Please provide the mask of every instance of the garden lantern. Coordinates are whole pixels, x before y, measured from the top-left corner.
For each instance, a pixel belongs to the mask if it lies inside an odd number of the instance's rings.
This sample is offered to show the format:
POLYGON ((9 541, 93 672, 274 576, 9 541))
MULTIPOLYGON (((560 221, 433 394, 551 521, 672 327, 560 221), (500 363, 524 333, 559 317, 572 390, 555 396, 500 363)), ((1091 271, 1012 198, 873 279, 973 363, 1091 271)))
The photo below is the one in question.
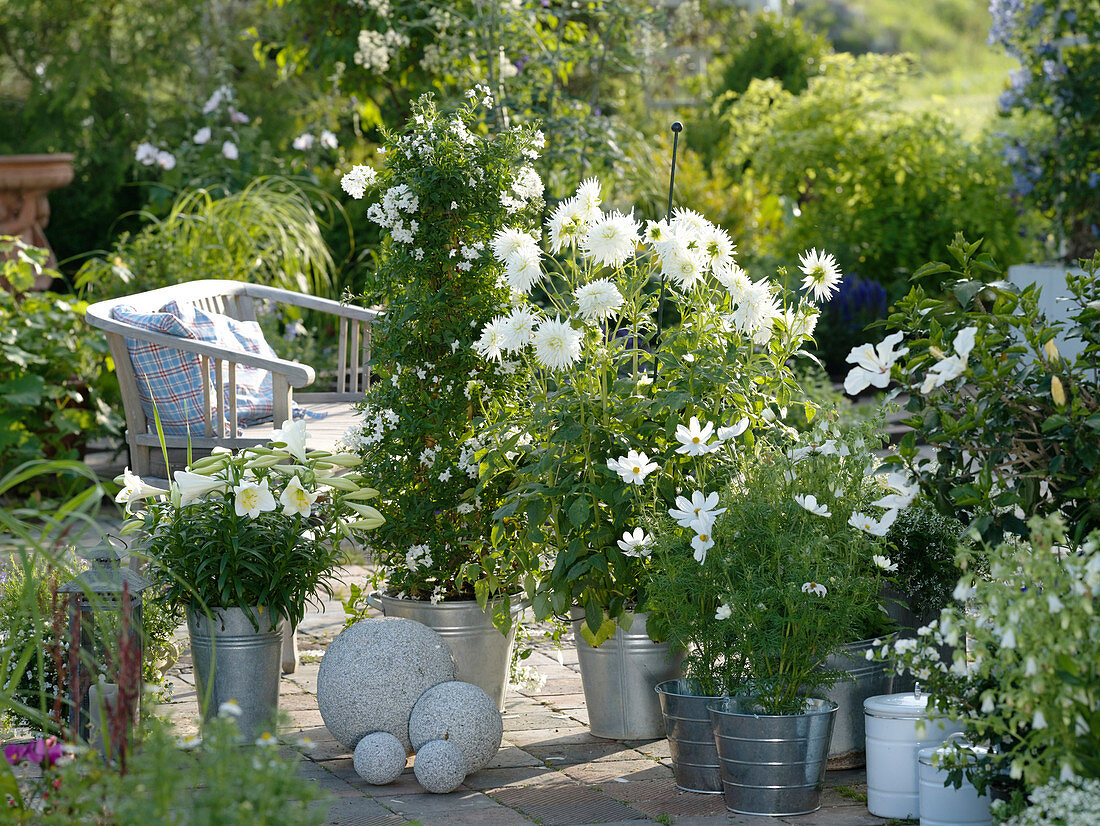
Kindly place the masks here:
POLYGON ((73 736, 87 741, 89 733, 89 688, 96 683, 98 675, 111 668, 119 685, 120 699, 127 695, 136 700, 140 694, 143 626, 142 611, 142 593, 151 585, 151 581, 120 563, 127 555, 124 542, 110 536, 105 543, 78 552, 88 563, 88 568, 58 590, 68 595, 70 642, 69 661, 70 725, 73 736))

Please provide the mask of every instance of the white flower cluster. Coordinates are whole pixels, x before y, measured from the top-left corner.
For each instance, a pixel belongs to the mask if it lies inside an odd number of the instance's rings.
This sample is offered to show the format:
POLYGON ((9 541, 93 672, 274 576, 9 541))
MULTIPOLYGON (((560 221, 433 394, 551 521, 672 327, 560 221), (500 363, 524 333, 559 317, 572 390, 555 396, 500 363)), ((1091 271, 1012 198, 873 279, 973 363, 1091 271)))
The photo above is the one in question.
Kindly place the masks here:
POLYGON ((695 559, 701 565, 705 563, 707 552, 714 544, 711 532, 717 516, 725 512, 726 508, 718 508, 719 497, 717 492, 705 493, 700 490, 695 490, 690 499, 683 496, 677 496, 674 508, 669 509, 668 513, 680 526, 693 531, 695 535, 691 541, 695 559))
POLYGON ((503 192, 501 196, 501 203, 508 212, 518 212, 532 202, 542 198, 544 185, 540 177, 532 166, 524 166, 518 171, 509 191, 503 192))
POLYGON ((386 431, 394 429, 400 421, 399 416, 391 409, 376 409, 370 406, 365 406, 362 412, 362 420, 356 424, 349 427, 342 436, 340 442, 350 452, 360 452, 365 448, 379 443, 383 440, 386 431))
POLYGON ((405 556, 406 565, 410 571, 414 571, 421 567, 430 568, 433 563, 429 545, 425 544, 415 544, 410 546, 405 556))
POLYGON ((465 96, 469 99, 478 103, 485 108, 491 108, 494 104, 494 99, 490 89, 487 85, 479 83, 472 88, 466 91, 465 96))
MULTIPOLYGON (((316 141, 324 149, 335 149, 339 147, 339 142, 335 134, 326 129, 321 131, 319 139, 311 133, 304 133, 300 135, 292 141, 292 146, 295 150, 304 151, 310 150, 316 141)), ((352 172, 361 168, 355 167, 352 172)), ((362 197, 361 193, 360 195, 352 197, 362 197)), ((370 182, 374 182, 372 178, 370 182)), ((348 191, 346 187, 344 191, 348 191)))
POLYGON ((170 170, 174 168, 176 164, 176 157, 169 151, 160 149, 151 143, 147 142, 142 142, 137 148, 135 155, 135 159, 137 162, 147 166, 157 165, 166 170, 170 170))
POLYGON ((361 164, 355 166, 341 178, 341 185, 344 191, 356 200, 361 199, 364 195, 366 188, 374 184, 377 179, 377 172, 371 167, 361 164))
POLYGON ((474 435, 461 444, 457 465, 459 470, 471 479, 477 479, 479 474, 479 456, 487 446, 474 435))
POLYGON ((393 29, 387 30, 384 34, 375 30, 365 29, 359 32, 357 43, 357 49, 353 57, 354 62, 365 69, 380 74, 385 73, 390 67, 391 62, 398 51, 407 47, 410 43, 408 36, 393 29))
POLYGON ((409 215, 415 214, 419 205, 419 199, 406 184, 398 184, 386 190, 380 203, 372 204, 367 213, 368 218, 383 227, 390 229, 392 238, 396 241, 412 244, 419 227, 419 221, 411 219, 406 223, 402 213, 409 215))
POLYGON ((1100 823, 1100 778, 1078 778, 1070 771, 1067 776, 1062 776, 1030 791, 1028 807, 1012 818, 1002 821, 1002 826, 1090 826, 1100 823))

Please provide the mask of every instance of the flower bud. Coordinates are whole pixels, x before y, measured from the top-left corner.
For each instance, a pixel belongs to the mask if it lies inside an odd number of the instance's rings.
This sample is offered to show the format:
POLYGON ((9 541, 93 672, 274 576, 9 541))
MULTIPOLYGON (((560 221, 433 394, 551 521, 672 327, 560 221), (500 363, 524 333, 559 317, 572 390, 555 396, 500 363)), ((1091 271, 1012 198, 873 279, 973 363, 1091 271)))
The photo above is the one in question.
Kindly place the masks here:
POLYGON ((1051 381, 1051 395, 1055 404, 1060 407, 1066 405, 1066 394, 1062 382, 1058 376, 1052 376, 1051 381))
POLYGON ((1056 345, 1053 339, 1049 339, 1044 345, 1045 352, 1049 360, 1056 361, 1060 359, 1060 355, 1056 345))

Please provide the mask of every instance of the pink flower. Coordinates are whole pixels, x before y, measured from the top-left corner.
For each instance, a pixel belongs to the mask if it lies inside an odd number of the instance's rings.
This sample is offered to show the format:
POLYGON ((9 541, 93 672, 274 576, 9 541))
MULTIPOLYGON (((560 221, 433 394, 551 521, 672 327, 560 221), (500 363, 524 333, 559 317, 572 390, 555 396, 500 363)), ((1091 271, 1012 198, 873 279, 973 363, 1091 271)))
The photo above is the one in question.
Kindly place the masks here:
POLYGON ((62 757, 63 749, 56 737, 43 738, 39 737, 32 743, 4 746, 4 754, 11 765, 16 765, 22 762, 36 763, 45 767, 51 767, 62 757))

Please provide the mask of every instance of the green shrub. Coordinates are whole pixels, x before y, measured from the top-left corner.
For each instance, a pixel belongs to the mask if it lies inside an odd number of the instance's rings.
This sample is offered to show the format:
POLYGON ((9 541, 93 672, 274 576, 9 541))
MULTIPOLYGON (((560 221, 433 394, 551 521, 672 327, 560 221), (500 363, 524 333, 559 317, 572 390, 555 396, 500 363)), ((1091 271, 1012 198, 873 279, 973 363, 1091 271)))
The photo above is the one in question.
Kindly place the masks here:
POLYGON ((927 615, 938 616, 940 610, 951 603, 953 591, 962 572, 954 562, 960 543, 966 542, 965 525, 955 518, 940 513, 929 501, 922 499, 901 511, 887 534, 886 541, 894 547, 890 557, 899 565, 896 581, 897 586, 916 618, 927 615))

